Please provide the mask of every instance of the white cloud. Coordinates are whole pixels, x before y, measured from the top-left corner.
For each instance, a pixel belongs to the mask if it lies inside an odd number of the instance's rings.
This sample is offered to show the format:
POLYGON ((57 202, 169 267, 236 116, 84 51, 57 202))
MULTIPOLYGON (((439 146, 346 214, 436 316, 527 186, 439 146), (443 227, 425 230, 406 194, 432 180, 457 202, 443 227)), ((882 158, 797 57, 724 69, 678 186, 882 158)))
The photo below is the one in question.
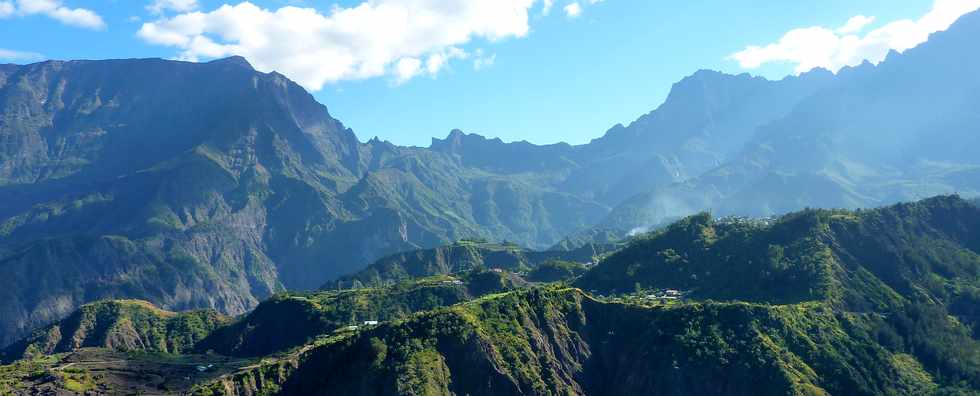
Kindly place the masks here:
POLYGON ((4 18, 9 17, 15 13, 15 7, 13 3, 9 1, 0 1, 0 18, 4 18))
POLYGON ((400 59, 396 64, 395 73, 398 83, 402 83, 418 75, 421 71, 422 61, 416 58, 409 57, 400 59))
POLYGON ((474 53, 473 68, 476 70, 481 70, 492 66, 495 62, 496 58, 496 54, 485 55, 484 51, 481 49, 477 49, 474 53))
POLYGON ((945 30, 962 15, 980 8, 980 0, 935 0, 932 9, 924 16, 916 20, 905 19, 891 22, 862 36, 857 34, 874 19, 861 16, 852 18, 842 27, 836 30, 818 26, 791 30, 778 41, 764 46, 750 46, 728 57, 738 62, 742 68, 754 69, 771 62, 788 62, 796 65, 795 72, 800 73, 817 68, 824 68, 836 72, 846 66, 854 66, 866 61, 879 64, 892 49, 901 53, 926 41, 931 33, 945 30))
POLYGON ((554 4, 554 0, 543 0, 543 4, 541 13, 545 16, 549 15, 552 8, 554 4))
POLYGON ((39 61, 45 57, 41 54, 33 52, 25 52, 6 49, 0 48, 0 60, 10 62, 39 61))
POLYGON ((861 31, 866 27, 875 21, 876 17, 870 17, 862 15, 858 15, 849 19, 844 25, 837 29, 836 28, 836 33, 840 34, 844 34, 857 33, 861 31))
POLYGON ((265 9, 248 2, 222 6, 210 12, 189 12, 144 24, 137 35, 149 43, 175 47, 180 50, 179 58, 189 60, 237 55, 245 56, 257 69, 264 71, 276 70, 295 80, 308 89, 319 90, 326 84, 344 80, 389 76, 401 82, 423 73, 435 74, 452 59, 463 58, 464 51, 458 48, 476 39, 492 41, 525 36, 529 33, 528 12, 537 0, 370 0, 349 8, 336 6, 327 14, 314 9, 289 6, 275 10, 265 9))
POLYGON ((197 0, 155 0, 150 4, 146 6, 147 10, 151 13, 157 15, 161 14, 168 10, 180 13, 181 12, 188 12, 196 10, 199 6, 197 0))
POLYGON ((564 7, 564 11, 567 16, 571 18, 575 18, 581 15, 582 9, 578 2, 572 2, 564 7))
POLYGON ((469 57, 468 53, 461 49, 456 47, 452 47, 445 51, 429 55, 426 61, 426 71, 430 76, 434 76, 440 72, 449 62, 450 60, 457 59, 465 59, 469 57))
POLYGON ((19 16, 44 15, 68 25, 97 30, 104 30, 106 26, 100 15, 91 10, 82 8, 71 8, 64 6, 60 0, 16 0, 16 2, 12 1, 4 1, 0 2, 0 18, 19 16))

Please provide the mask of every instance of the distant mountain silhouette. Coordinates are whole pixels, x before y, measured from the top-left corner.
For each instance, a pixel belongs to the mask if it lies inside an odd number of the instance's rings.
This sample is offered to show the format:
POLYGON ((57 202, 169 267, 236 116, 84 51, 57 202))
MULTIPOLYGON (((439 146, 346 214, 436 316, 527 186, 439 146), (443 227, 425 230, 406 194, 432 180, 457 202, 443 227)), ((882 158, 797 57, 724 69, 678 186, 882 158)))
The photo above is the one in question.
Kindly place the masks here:
POLYGON ((980 134, 976 133, 980 126, 980 54, 975 49, 975 38, 980 36, 980 13, 966 15, 947 31, 934 34, 929 41, 902 54, 892 52, 884 62, 876 66, 867 63, 841 71, 829 84, 794 105, 787 115, 768 122, 734 155, 721 165, 686 181, 667 186, 657 186, 630 198, 614 210, 600 228, 625 232, 632 229, 646 229, 701 210, 710 209, 717 215, 768 216, 808 207, 856 208, 878 206, 941 194, 958 193, 970 196, 980 194, 980 134))

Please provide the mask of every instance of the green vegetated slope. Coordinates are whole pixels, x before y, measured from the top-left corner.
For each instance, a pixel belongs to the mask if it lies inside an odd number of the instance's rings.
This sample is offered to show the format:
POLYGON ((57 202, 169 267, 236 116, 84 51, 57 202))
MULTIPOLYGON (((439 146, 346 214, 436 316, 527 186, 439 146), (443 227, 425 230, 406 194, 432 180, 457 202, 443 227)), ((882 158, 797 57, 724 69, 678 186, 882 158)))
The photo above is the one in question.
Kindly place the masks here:
POLYGON ((511 274, 482 271, 474 271, 458 276, 439 276, 410 281, 404 281, 390 286, 337 291, 324 291, 312 293, 294 293, 278 295, 262 303, 254 310, 231 325, 217 330, 197 345, 196 349, 200 352, 210 351, 229 356, 261 356, 283 351, 306 344, 319 335, 330 334, 344 329, 348 326, 361 326, 367 321, 383 322, 405 318, 414 313, 452 305, 486 294, 512 290, 526 286, 526 282, 511 274))
POLYGON ((514 244, 494 243, 481 240, 462 240, 452 244, 432 249, 416 250, 395 254, 381 259, 359 272, 335 282, 328 283, 324 288, 387 284, 401 280, 437 275, 444 275, 464 272, 476 268, 499 269, 515 272, 529 271, 546 262, 558 260, 582 263, 591 263, 622 246, 616 243, 596 244, 588 243, 571 250, 534 251, 514 244))
POLYGON ((266 373, 282 369, 276 362, 199 388, 197 394, 260 393, 294 395, 437 395, 444 394, 497 395, 587 394, 592 395, 649 394, 724 395, 924 394, 941 386, 912 355, 887 349, 876 341, 875 332, 880 320, 872 314, 841 313, 822 303, 776 306, 742 303, 698 303, 653 307, 598 301, 575 289, 539 289, 498 295, 416 316, 413 320, 368 330, 351 337, 340 338, 308 351, 279 383, 254 382, 254 378, 270 378, 266 373))
POLYGON ((574 262, 557 260, 552 260, 541 264, 526 274, 525 279, 529 281, 545 283, 567 281, 571 280, 583 274, 588 270, 588 266, 583 264, 574 262))
POLYGON ((7 362, 14 360, 53 354, 71 352, 84 348, 102 348, 124 351, 162 352, 176 354, 190 351, 194 345, 220 326, 230 323, 231 319, 214 311, 206 310, 177 313, 162 310, 145 301, 131 300, 115 300, 98 302, 85 305, 68 317, 55 324, 39 329, 28 337, 4 349, 0 354, 0 360, 7 362))
POLYGON ((575 285, 602 293, 632 292, 638 286, 645 289, 672 288, 689 291, 693 298, 785 303, 815 300, 831 301, 851 310, 865 311, 899 306, 908 301, 923 301, 953 306, 975 295, 980 285, 980 209, 954 195, 878 209, 858 211, 830 210, 807 210, 787 215, 771 222, 735 219, 714 219, 708 214, 693 216, 635 241, 628 247, 612 255, 599 266, 582 277, 575 285))
POLYGON ((955 195, 866 211, 807 210, 770 221, 695 216, 635 240, 578 278, 573 289, 562 286, 531 287, 509 272, 473 271, 456 276, 433 277, 384 287, 279 296, 196 344, 195 351, 261 359, 201 380, 193 390, 196 394, 363 395, 468 395, 639 394, 730 395, 782 394, 795 395, 869 395, 976 394, 980 389, 980 343, 977 338, 980 274, 980 209, 955 195), (644 298, 650 289, 677 288, 687 293, 683 301, 668 304, 644 298))
POLYGON ((768 222, 739 219, 714 220, 705 215, 691 217, 657 233, 633 241, 629 247, 609 257, 576 281, 584 289, 613 294, 642 292, 623 304, 618 297, 594 298, 579 289, 546 288, 497 294, 331 340, 306 351, 287 370, 278 362, 199 388, 200 393, 240 393, 258 390, 247 383, 272 372, 281 374, 264 389, 271 394, 585 394, 596 395, 641 394, 745 395, 756 394, 854 394, 974 394, 980 390, 980 345, 975 338, 977 287, 980 283, 980 209, 957 197, 940 197, 920 202, 858 212, 811 209, 768 222), (645 289, 678 288, 688 293, 689 301, 665 305, 641 298, 645 289))

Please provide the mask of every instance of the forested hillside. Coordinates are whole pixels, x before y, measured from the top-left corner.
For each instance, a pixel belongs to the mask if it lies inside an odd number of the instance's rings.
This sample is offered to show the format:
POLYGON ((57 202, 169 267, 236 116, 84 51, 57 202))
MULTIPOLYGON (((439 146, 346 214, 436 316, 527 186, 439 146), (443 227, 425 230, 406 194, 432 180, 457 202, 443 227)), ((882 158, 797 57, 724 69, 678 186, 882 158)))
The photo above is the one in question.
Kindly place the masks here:
POLYGON ((213 311, 196 311, 177 313, 162 310, 144 301, 132 300, 114 300, 87 304, 68 317, 57 323, 37 330, 30 336, 0 351, 0 360, 6 363, 20 359, 76 351, 82 348, 103 348, 124 351, 139 351, 178 354, 190 352, 196 344, 218 328, 231 323, 232 319, 213 311))
POLYGON ((403 252, 380 259, 363 270, 325 285, 325 289, 336 287, 358 287, 366 285, 382 285, 402 280, 437 275, 444 275, 460 273, 479 268, 505 270, 511 272, 528 272, 545 263, 553 261, 565 261, 583 264, 592 264, 608 254, 622 247, 622 243, 587 244, 570 250, 557 250, 537 251, 526 249, 514 244, 502 244, 476 240, 463 240, 452 244, 431 249, 403 252))
MULTIPOLYGON (((214 366, 213 373, 175 384, 164 380, 161 386, 204 395, 415 394, 595 394, 675 393, 696 395, 819 394, 972 394, 980 390, 980 317, 976 309, 980 300, 980 208, 956 196, 944 196, 871 210, 805 210, 774 219, 714 218, 706 214, 689 217, 660 231, 638 237, 576 278, 558 277, 555 284, 531 284, 507 271, 472 271, 395 283, 391 286, 276 296, 232 323, 218 326, 204 336, 168 332, 165 339, 198 340, 191 348, 159 348, 165 357, 138 355, 125 358, 166 379, 175 361, 204 361, 214 366)), ((23 389, 57 389, 67 376, 57 368, 92 351, 46 348, 69 355, 42 356, 34 346, 32 357, 1 369, 0 383, 15 383, 23 389), (38 367, 51 375, 32 378, 23 367, 38 367)), ((50 329, 17 345, 50 345, 50 329)), ((536 270, 577 270, 553 261, 538 266, 536 270)), ((119 349, 119 342, 85 345, 119 349)), ((155 321, 131 320, 152 330, 155 321)), ((93 378, 89 368, 70 375, 93 378)), ((107 361, 85 365, 96 368, 114 363, 107 361)), ((548 275, 531 271, 528 277, 548 275)), ((93 386, 111 386, 94 380, 93 386)))

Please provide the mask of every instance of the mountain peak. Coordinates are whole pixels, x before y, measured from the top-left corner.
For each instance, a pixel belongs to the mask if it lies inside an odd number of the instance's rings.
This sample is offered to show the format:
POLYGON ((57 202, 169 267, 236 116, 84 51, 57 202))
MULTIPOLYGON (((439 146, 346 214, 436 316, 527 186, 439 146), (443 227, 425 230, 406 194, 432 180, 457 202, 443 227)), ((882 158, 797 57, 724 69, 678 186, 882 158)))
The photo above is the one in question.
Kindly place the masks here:
POLYGON ((473 144, 479 142, 481 143, 489 140, 481 135, 473 133, 469 134, 459 129, 452 129, 445 139, 432 138, 430 148, 439 150, 439 149, 451 151, 458 149, 466 143, 473 144))
POLYGON ((242 56, 235 55, 226 58, 218 59, 206 63, 217 65, 222 65, 237 66, 246 68, 252 70, 254 70, 253 66, 242 56))
POLYGON ((456 139, 465 137, 467 134, 461 130, 459 129, 452 129, 447 137, 447 140, 452 139, 456 139))

